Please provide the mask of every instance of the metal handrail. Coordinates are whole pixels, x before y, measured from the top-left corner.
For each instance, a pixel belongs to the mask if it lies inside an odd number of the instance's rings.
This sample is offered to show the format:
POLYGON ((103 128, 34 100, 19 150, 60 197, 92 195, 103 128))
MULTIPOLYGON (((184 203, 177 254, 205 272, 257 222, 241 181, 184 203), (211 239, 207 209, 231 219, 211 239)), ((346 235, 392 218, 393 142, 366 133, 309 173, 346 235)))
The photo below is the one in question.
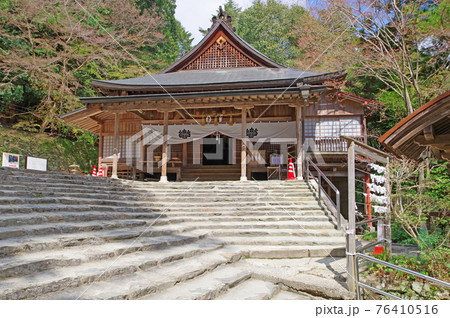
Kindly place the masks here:
POLYGON ((358 258, 362 258, 385 266, 414 276, 425 280, 442 286, 446 288, 450 288, 450 283, 428 276, 396 265, 389 263, 367 255, 359 253, 356 253, 356 268, 357 266, 356 275, 356 283, 357 287, 356 289, 357 295, 357 299, 360 300, 361 296, 359 287, 365 288, 386 296, 390 297, 394 299, 403 299, 394 295, 381 290, 363 283, 359 282, 359 271, 358 258))
POLYGON ((337 220, 339 230, 341 228, 341 224, 340 201, 340 193, 336 186, 329 180, 326 176, 310 158, 306 158, 306 180, 308 184, 311 175, 315 181, 316 179, 318 186, 318 190, 319 202, 322 198, 322 190, 329 199, 335 207, 337 212, 335 216, 337 220), (322 177, 326 181, 331 188, 335 191, 336 195, 336 203, 334 203, 323 188, 322 185, 322 177), (318 174, 318 181, 315 177, 310 170, 310 165, 314 168, 318 174))

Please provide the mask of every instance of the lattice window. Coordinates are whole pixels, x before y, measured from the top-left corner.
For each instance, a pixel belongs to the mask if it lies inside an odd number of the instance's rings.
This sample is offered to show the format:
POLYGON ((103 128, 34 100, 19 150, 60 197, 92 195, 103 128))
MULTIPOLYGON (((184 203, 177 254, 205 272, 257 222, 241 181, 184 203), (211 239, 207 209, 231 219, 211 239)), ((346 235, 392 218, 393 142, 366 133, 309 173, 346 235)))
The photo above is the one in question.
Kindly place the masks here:
POLYGON ((182 69, 185 70, 214 69, 223 68, 257 67, 259 65, 250 59, 239 51, 229 43, 221 36, 215 43, 208 48, 205 52, 189 64, 182 69))
MULTIPOLYGON (((140 158, 140 154, 141 150, 140 142, 138 143, 131 141, 131 137, 125 136, 119 136, 119 148, 118 150, 119 154, 119 158, 140 158), (127 148, 127 142, 129 142, 128 149, 127 148)), ((113 154, 114 137, 110 136, 105 136, 103 140, 103 158, 112 158, 113 154)))
POLYGON ((351 136, 362 136, 361 128, 360 117, 344 117, 340 118, 323 118, 305 119, 304 126, 305 124, 305 137, 339 137, 340 135, 351 136))

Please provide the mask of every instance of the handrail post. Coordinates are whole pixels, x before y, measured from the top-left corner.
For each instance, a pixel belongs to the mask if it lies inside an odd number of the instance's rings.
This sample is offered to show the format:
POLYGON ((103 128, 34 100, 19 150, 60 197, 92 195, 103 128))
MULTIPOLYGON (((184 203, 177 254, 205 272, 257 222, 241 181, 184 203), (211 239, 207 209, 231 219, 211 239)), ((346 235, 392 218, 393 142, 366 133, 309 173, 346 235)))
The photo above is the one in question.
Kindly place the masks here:
POLYGON ((321 201, 321 187, 322 189, 321 175, 322 174, 318 173, 318 184, 319 182, 318 186, 319 196, 319 201, 321 201))
POLYGON ((341 224, 340 201, 340 193, 338 189, 336 192, 336 202, 337 216, 338 229, 341 229, 341 224))
POLYGON ((355 270, 356 288, 356 292, 357 300, 361 300, 361 292, 359 284, 359 267, 358 258, 356 254, 354 257, 355 270))
POLYGON ((306 162, 307 166, 307 170, 306 170, 307 172, 305 177, 306 177, 308 184, 309 182, 309 177, 310 173, 309 166, 309 160, 311 159, 307 158, 306 162))

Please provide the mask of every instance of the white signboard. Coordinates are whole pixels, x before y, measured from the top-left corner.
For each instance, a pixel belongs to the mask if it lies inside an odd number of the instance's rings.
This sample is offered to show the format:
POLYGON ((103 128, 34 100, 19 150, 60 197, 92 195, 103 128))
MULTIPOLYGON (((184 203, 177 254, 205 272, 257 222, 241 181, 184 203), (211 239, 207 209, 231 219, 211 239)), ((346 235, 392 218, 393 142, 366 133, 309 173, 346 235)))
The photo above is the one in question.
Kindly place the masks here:
POLYGON ((19 168, 19 158, 20 156, 16 154, 7 153, 3 153, 2 162, 2 166, 4 167, 19 168))
POLYGON ((28 156, 26 162, 26 169, 38 170, 43 171, 47 171, 47 159, 46 159, 31 157, 28 156))

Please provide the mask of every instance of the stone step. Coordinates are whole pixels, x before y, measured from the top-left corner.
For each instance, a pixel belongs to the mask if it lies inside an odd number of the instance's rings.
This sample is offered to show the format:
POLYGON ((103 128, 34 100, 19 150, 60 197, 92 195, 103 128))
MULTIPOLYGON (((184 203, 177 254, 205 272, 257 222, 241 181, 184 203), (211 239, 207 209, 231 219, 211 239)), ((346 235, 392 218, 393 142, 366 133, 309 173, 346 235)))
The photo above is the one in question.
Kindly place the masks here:
POLYGON ((129 198, 105 199, 79 198, 64 196, 59 196, 55 197, 41 197, 37 198, 25 197, 0 197, 0 205, 30 204, 34 205, 43 204, 47 204, 86 205, 91 205, 130 206, 143 206, 156 207, 177 206, 182 205, 188 207, 195 207, 201 204, 203 207, 216 206, 220 204, 228 205, 237 204, 240 206, 260 206, 272 205, 289 206, 298 205, 302 206, 309 205, 316 205, 319 203, 311 196, 307 196, 295 198, 262 197, 260 198, 241 198, 233 196, 231 197, 192 198, 188 197, 167 197, 165 200, 161 199, 153 199, 149 198, 145 200, 129 198))
POLYGON ((85 263, 115 258, 119 256, 137 252, 160 250, 164 248, 170 248, 183 245, 183 250, 190 251, 192 255, 197 254, 201 251, 213 248, 216 249, 224 245, 214 239, 204 239, 192 238, 185 236, 159 236, 161 237, 150 238, 146 237, 102 244, 94 246, 78 246, 55 250, 32 252, 15 256, 2 258, 2 263, 0 266, 0 279, 28 275, 42 271, 64 267, 76 266, 85 263))
POLYGON ((219 300, 269 300, 280 290, 280 286, 272 283, 255 279, 250 279, 242 283, 231 289, 223 295, 217 298, 219 300))
POLYGON ((325 209, 317 204, 293 205, 283 205, 279 204, 269 205, 269 204, 254 206, 250 204, 245 206, 235 206, 229 205, 221 206, 215 205, 207 206, 201 205, 195 206, 186 206, 182 204, 175 206, 167 205, 166 207, 162 206, 158 207, 124 206, 116 205, 118 206, 98 205, 78 205, 74 204, 70 205, 58 204, 41 204, 37 205, 29 204, 20 204, 14 205, 4 205, 0 206, 0 214, 43 212, 68 212, 85 211, 88 209, 92 211, 103 212, 107 211, 116 212, 135 212, 166 213, 174 212, 179 213, 185 213, 194 210, 198 213, 203 212, 217 213, 230 212, 245 212, 249 210, 267 213, 278 213, 278 211, 285 213, 290 213, 316 210, 317 211, 322 211, 325 209))
MULTIPOLYGON (((227 261, 224 257, 220 257, 213 258, 213 255, 221 256, 218 254, 214 254, 217 248, 217 244, 212 243, 210 247, 205 246, 201 249, 197 248, 193 251, 192 247, 188 249, 184 246, 155 251, 142 251, 124 255, 120 255, 116 258, 86 263, 80 265, 40 272, 34 274, 10 278, 0 281, 0 299, 35 299, 51 292, 63 291, 68 288, 73 288, 83 290, 89 288, 87 292, 95 290, 94 286, 101 283, 106 280, 126 280, 127 277, 134 276, 139 276, 143 272, 147 272, 152 273, 157 272, 159 268, 166 269, 174 269, 180 263, 193 265, 197 263, 199 259, 206 259, 210 260, 214 259, 214 266, 211 264, 202 266, 203 271, 212 269, 227 261), (192 256, 198 256, 193 259, 192 256), (205 253, 209 256, 205 257, 205 253)), ((126 294, 130 291, 123 285, 115 287, 126 294)), ((83 293, 77 292, 73 296, 74 300, 83 293)), ((109 293, 113 290, 104 290, 103 292, 109 293)))
POLYGON ((145 195, 155 196, 174 195, 178 196, 187 193, 196 196, 219 195, 217 196, 234 195, 242 196, 243 193, 250 193, 255 195, 264 196, 269 194, 286 197, 299 196, 312 193, 308 187, 304 187, 292 189, 280 188, 261 188, 235 187, 223 189, 205 188, 184 187, 177 189, 171 189, 151 187, 139 188, 141 187, 108 187, 100 188, 93 186, 77 186, 69 184, 55 184, 43 185, 38 183, 34 184, 2 184, 2 188, 0 194, 10 195, 11 192, 26 195, 34 192, 36 197, 46 193, 52 193, 62 195, 81 194, 122 195, 128 195, 132 196, 145 195), (21 190, 26 188, 27 191, 21 190))
POLYGON ((69 184, 75 186, 79 186, 88 185, 102 187, 119 187, 142 188, 184 189, 186 188, 207 189, 230 189, 234 188, 259 189, 273 189, 277 188, 282 189, 290 189, 308 187, 305 181, 283 181, 265 182, 253 181, 241 182, 237 180, 220 181, 176 182, 171 182, 162 184, 157 182, 144 182, 138 181, 116 180, 108 178, 100 178, 87 176, 81 179, 61 178, 50 178, 39 176, 7 176, 6 178, 0 174, 0 177, 5 184, 11 183, 26 184, 41 184, 45 186, 50 186, 53 184, 69 184))
MULTIPOLYGON (((88 211, 76 212, 62 212, 56 211, 53 213, 37 213, 15 214, 17 213, 9 214, 1 214, 0 223, 0 227, 39 224, 46 223, 69 222, 82 222, 98 220, 102 221, 109 220, 115 220, 132 219, 152 221, 157 218, 155 225, 163 224, 167 224, 166 216, 159 214, 148 212, 143 213, 123 212, 98 212, 87 210, 88 211)), ((176 223, 177 219, 173 219, 170 223, 176 223)), ((183 219, 179 219, 179 223, 183 221, 183 219)))
POLYGON ((341 232, 335 231, 335 225, 327 221, 319 222, 315 221, 307 222, 302 219, 295 221, 291 219, 284 220, 264 221, 256 219, 246 219, 242 218, 230 219, 232 218, 218 220, 213 218, 206 219, 186 219, 182 222, 176 222, 186 228, 220 230, 237 230, 248 229, 252 230, 265 229, 292 230, 290 231, 309 230, 326 230, 336 232, 342 234, 341 232))
POLYGON ((322 245, 318 246, 306 245, 295 245, 291 246, 273 245, 240 245, 234 247, 240 250, 245 256, 252 258, 275 259, 305 258, 318 257, 345 257, 345 245, 338 246, 334 245, 322 245))
POLYGON ((56 234, 44 236, 26 237, 21 237, 3 240, 0 249, 0 257, 7 257, 21 253, 42 251, 58 249, 75 246, 85 246, 100 245, 108 242, 131 239, 136 239, 140 237, 154 237, 171 235, 175 238, 179 238, 180 241, 189 242, 197 240, 206 237, 208 231, 201 230, 182 233, 175 233, 173 229, 164 229, 162 230, 157 227, 141 227, 122 229, 89 232, 73 233, 61 235, 62 234, 56 234))
POLYGON ((162 214, 147 212, 143 213, 127 212, 99 212, 87 210, 86 211, 66 212, 62 211, 29 213, 19 214, 15 213, 7 214, 8 213, 1 214, 0 223, 0 227, 15 227, 23 225, 28 225, 48 223, 69 222, 85 222, 99 220, 103 221, 108 220, 123 220, 127 219, 151 221, 156 226, 161 225, 182 223, 191 223, 201 227, 212 228, 223 226, 226 228, 244 228, 253 226, 256 228, 271 228, 275 226, 279 228, 298 228, 300 223, 304 228, 310 228, 316 226, 320 226, 328 228, 335 228, 335 224, 334 219, 321 211, 311 212, 290 213, 278 212, 276 214, 267 212, 215 213, 203 212, 199 213, 189 212, 182 213, 170 212, 162 214))
MULTIPOLYGON (((99 280, 92 282, 85 286, 73 286, 62 291, 39 297, 39 299, 136 299, 165 290, 177 284, 197 277, 207 272, 212 271, 222 265, 239 260, 239 255, 230 255, 219 250, 201 254, 194 258, 184 259, 178 260, 164 266, 145 268, 139 271, 135 271, 131 274, 114 277, 104 281, 99 280)), ((143 260, 148 262, 148 259, 143 260)))
POLYGON ((259 237, 269 237, 273 240, 277 240, 278 237, 299 237, 303 238, 305 237, 309 238, 336 237, 342 238, 343 233, 333 229, 323 230, 319 228, 312 229, 304 229, 299 226, 295 229, 255 229, 249 228, 245 229, 225 229, 221 228, 217 229, 211 229, 210 235, 213 237, 259 237))
POLYGON ((99 205, 124 206, 150 206, 161 207, 177 205, 183 205, 189 207, 194 207, 200 204, 205 207, 213 206, 217 206, 217 203, 247 205, 274 205, 287 206, 298 205, 302 206, 307 205, 318 205, 318 201, 311 196, 307 196, 298 198, 285 198, 271 197, 247 198, 232 197, 214 198, 205 198, 205 201, 198 198, 182 197, 168 197, 168 200, 149 199, 144 201, 134 199, 130 200, 123 199, 98 199, 94 200, 89 198, 75 198, 67 196, 59 196, 57 197, 40 197, 36 198, 12 197, 0 197, 0 204, 4 205, 29 204, 47 204, 52 203, 65 204, 88 205, 94 204, 99 205))
POLYGON ((228 236, 220 236, 216 235, 215 237, 227 244, 240 245, 258 245, 281 246, 322 246, 326 245, 333 246, 345 246, 345 238, 343 233, 341 237, 299 237, 289 236, 265 237, 250 237, 228 236))
POLYGON ((335 220, 330 214, 323 210, 299 211, 271 211, 266 210, 260 211, 255 210, 251 211, 241 211, 235 212, 231 211, 223 212, 181 212, 167 211, 164 215, 168 217, 172 220, 183 219, 190 219, 194 222, 209 221, 207 220, 220 222, 223 221, 280 221, 293 221, 297 220, 302 221, 327 221, 331 222, 335 220))
MULTIPOLYGON (((44 191, 41 189, 38 191, 20 191, 0 189, 0 199, 12 197, 27 198, 58 197, 63 197, 88 199, 92 200, 99 199, 144 200, 142 201, 155 200, 165 200, 180 197, 180 199, 186 199, 182 191, 161 192, 145 191, 137 192, 115 191, 117 192, 93 190, 88 193, 87 194, 85 189, 81 189, 77 192, 67 188, 60 191, 54 191, 53 189, 44 191)), ((242 196, 242 192, 219 192, 206 191, 202 192, 189 193, 189 197, 201 200, 205 199, 212 200, 233 200, 236 195, 240 199, 242 196)), ((269 194, 277 197, 277 199, 290 200, 301 199, 307 197, 311 197, 315 195, 308 190, 301 190, 301 191, 289 193, 281 192, 280 193, 274 192, 249 195, 250 198, 259 199, 266 199, 269 194)))
POLYGON ((307 293, 299 291, 293 292, 288 291, 281 289, 278 293, 273 296, 271 300, 327 300, 324 298, 320 297, 311 295, 307 293))
POLYGON ((228 225, 227 227, 223 227, 219 224, 210 223, 205 226, 202 222, 194 223, 189 220, 182 222, 159 221, 159 219, 151 220, 142 220, 125 219, 125 220, 97 221, 50 223, 26 225, 11 227, 0 227, 0 239, 5 239, 28 236, 34 236, 38 235, 42 236, 54 234, 61 234, 108 230, 151 226, 154 233, 167 233, 172 231, 181 232, 199 229, 210 230, 211 235, 222 236, 261 236, 265 235, 276 236, 342 236, 341 232, 334 230, 333 225, 325 222, 317 224, 313 228, 310 224, 307 229, 298 221, 290 224, 290 226, 282 229, 278 228, 277 224, 263 224, 258 228, 252 228, 252 224, 247 224, 248 227, 228 225))
POLYGON ((145 300, 208 300, 216 298, 227 291, 229 289, 248 279, 250 279, 251 275, 248 271, 233 265, 227 265, 225 266, 221 266, 212 272, 208 272, 201 276, 191 280, 178 284, 163 291, 139 298, 145 300))
POLYGON ((35 236, 39 235, 41 236, 53 234, 59 234, 74 233, 96 231, 119 229, 138 227, 149 225, 147 221, 143 220, 115 220, 111 221, 92 221, 81 223, 71 223, 67 222, 63 223, 52 223, 29 225, 13 227, 0 228, 0 238, 1 240, 18 237, 29 236, 35 236))

